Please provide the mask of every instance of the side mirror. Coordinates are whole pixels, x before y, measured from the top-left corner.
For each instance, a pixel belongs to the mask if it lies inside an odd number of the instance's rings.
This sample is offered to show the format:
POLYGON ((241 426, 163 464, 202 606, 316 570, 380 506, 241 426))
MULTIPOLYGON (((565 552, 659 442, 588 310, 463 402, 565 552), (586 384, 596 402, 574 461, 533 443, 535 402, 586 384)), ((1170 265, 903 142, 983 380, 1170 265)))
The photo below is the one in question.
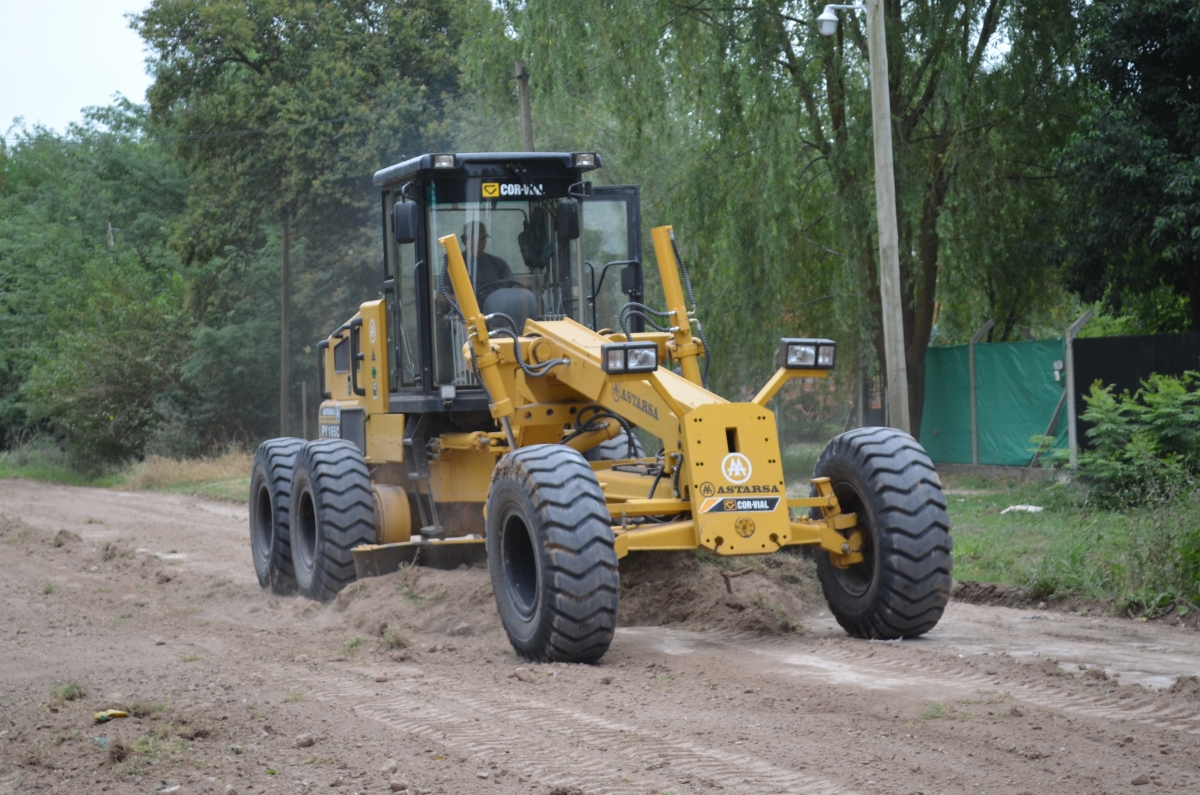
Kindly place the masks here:
POLYGON ((557 217, 557 229, 559 238, 564 241, 574 240, 580 238, 580 229, 579 216, 576 204, 572 199, 563 199, 558 202, 557 217))
POLYGON ((393 229, 396 243, 402 245, 416 242, 419 220, 419 206, 414 202, 404 202, 393 205, 393 229))

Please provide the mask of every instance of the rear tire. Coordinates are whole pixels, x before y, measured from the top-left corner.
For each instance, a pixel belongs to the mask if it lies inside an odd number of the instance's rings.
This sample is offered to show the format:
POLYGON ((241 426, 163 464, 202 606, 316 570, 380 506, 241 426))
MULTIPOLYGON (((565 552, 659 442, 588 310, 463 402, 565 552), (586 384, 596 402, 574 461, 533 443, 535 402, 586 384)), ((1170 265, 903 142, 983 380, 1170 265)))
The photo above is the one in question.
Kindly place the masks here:
POLYGON ((619 575, 610 515, 596 476, 581 454, 568 446, 546 444, 522 448, 501 458, 493 474, 487 502, 487 552, 493 589, 502 623, 514 649, 525 660, 589 663, 599 660, 610 647, 616 626, 619 592, 619 575))
POLYGON ((261 587, 268 588, 275 594, 294 594, 297 588, 291 557, 289 522, 289 513, 295 456, 304 444, 304 440, 293 438, 278 438, 263 442, 257 450, 253 464, 249 500, 251 550, 257 577, 261 587))
MULTIPOLYGON (((873 427, 854 430, 837 436, 828 443, 817 462, 813 477, 829 477, 843 513, 856 512, 864 537, 862 562, 841 570, 833 565, 829 555, 815 549, 819 578, 831 612, 842 627, 854 637, 883 639, 912 638, 932 630, 942 615, 951 590, 952 550, 950 523, 940 480, 924 449, 911 435, 892 428, 873 427)), ((819 510, 813 509, 813 518, 820 518, 819 510)))
POLYGON ((356 574, 352 551, 356 546, 376 543, 374 503, 369 477, 362 453, 352 442, 339 439, 322 439, 307 442, 297 455, 291 495, 292 557, 297 584, 301 594, 316 601, 330 602, 342 588, 355 580, 356 574))

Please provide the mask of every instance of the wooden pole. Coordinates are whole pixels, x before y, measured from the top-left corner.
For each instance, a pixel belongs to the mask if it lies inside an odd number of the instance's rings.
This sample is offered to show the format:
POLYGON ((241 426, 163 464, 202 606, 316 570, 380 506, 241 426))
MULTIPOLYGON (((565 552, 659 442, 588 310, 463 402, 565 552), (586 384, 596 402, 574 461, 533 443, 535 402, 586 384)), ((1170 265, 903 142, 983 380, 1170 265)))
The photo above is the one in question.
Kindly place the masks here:
POLYGON ((517 83, 520 129, 522 151, 529 152, 536 151, 534 143, 529 87, 529 74, 525 62, 517 60, 515 64, 515 75, 517 83))
POLYGON ((969 342, 969 381, 972 448, 972 464, 979 464, 978 429, 977 425, 976 368, 975 347, 994 326, 994 319, 989 318, 985 325, 973 334, 969 342))
POLYGON ((898 232, 894 178, 887 54, 882 0, 865 0, 868 29, 868 49, 873 119, 875 174, 880 262, 880 285, 887 385, 888 425, 907 432, 911 430, 898 255, 898 232))
POLYGON ((285 438, 289 432, 289 383, 290 379, 289 366, 289 307, 290 257, 290 222, 285 217, 282 228, 281 305, 281 365, 280 388, 280 435, 285 438))

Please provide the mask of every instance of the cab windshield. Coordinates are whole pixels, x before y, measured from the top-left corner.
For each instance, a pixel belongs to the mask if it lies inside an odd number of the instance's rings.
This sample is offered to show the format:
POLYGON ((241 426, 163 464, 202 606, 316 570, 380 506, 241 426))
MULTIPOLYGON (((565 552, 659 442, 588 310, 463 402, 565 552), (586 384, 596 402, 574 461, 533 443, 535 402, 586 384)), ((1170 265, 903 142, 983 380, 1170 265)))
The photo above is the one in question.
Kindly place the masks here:
MULTIPOLYGON (((557 232, 558 200, 519 201, 514 200, 431 204, 429 221, 432 241, 453 233, 461 248, 481 309, 486 314, 503 314, 513 319, 520 334, 527 319, 546 319, 568 317, 584 323, 580 283, 580 267, 575 241, 562 241, 557 232)), ((460 352, 467 335, 463 323, 453 316, 439 286, 453 297, 442 251, 437 251, 437 269, 431 284, 434 313, 434 361, 436 383, 463 385, 477 383, 460 352)), ((498 317, 489 323, 492 328, 509 325, 498 317)))

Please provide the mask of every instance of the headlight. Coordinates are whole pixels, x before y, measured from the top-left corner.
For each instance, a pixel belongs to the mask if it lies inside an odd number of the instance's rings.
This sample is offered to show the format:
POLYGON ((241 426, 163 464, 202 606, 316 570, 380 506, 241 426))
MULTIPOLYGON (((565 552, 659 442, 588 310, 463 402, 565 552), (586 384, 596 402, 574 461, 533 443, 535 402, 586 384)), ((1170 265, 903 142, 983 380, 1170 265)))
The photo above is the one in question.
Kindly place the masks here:
POLYGON ((574 164, 576 168, 594 168, 596 165, 596 157, 595 153, 577 153, 574 157, 574 164))
POLYGON ((454 154, 441 154, 433 156, 433 164, 434 168, 455 168, 456 164, 456 159, 454 154))
POLYGON ((624 349, 618 348, 613 349, 609 349, 604 352, 604 371, 611 373, 619 373, 625 371, 625 353, 624 349))
POLYGON ((626 373, 646 373, 655 371, 658 367, 658 348, 656 343, 611 343, 602 345, 601 356, 601 362, 604 372, 613 374, 626 373))
POLYGON ((816 356, 816 350, 815 346, 794 344, 788 346, 786 366, 790 368, 811 367, 815 364, 816 356))
POLYGON ((789 338, 783 338, 780 343, 779 358, 780 366, 790 369, 833 369, 835 361, 836 343, 829 339, 789 338))

